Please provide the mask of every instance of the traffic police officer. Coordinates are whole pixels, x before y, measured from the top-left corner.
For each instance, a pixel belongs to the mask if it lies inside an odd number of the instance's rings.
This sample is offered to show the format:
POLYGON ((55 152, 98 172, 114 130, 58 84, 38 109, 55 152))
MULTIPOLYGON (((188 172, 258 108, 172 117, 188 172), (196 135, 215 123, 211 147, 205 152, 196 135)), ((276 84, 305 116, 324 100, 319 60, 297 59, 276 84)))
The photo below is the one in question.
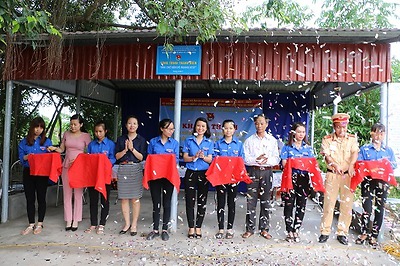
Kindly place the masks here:
POLYGON ((350 190, 350 181, 355 172, 354 165, 358 157, 359 147, 356 135, 347 134, 347 127, 350 116, 345 113, 336 113, 332 118, 334 132, 324 137, 322 141, 321 152, 327 164, 327 170, 325 182, 326 192, 324 196, 323 216, 321 222, 321 234, 319 238, 319 243, 325 243, 328 239, 330 234, 334 211, 338 195, 340 196, 339 200, 340 204, 337 232, 337 240, 344 245, 348 244, 347 236, 352 217, 353 194, 350 190))

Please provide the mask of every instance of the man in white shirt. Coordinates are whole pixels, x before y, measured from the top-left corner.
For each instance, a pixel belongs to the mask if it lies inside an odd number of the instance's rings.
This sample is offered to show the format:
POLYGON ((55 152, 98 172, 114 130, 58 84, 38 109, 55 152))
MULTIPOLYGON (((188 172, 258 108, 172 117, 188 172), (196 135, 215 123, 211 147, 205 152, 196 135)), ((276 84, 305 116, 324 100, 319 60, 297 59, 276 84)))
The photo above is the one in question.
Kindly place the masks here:
POLYGON ((253 182, 247 186, 247 203, 246 226, 246 232, 241 236, 244 238, 248 238, 254 234, 256 226, 256 209, 258 198, 260 199, 260 210, 259 225, 260 235, 267 239, 271 239, 272 237, 269 232, 270 208, 271 208, 270 201, 273 174, 272 169, 275 165, 278 165, 280 160, 277 140, 271 135, 266 132, 269 120, 264 114, 256 115, 254 122, 256 130, 256 133, 247 138, 244 144, 245 163, 248 172, 253 182))

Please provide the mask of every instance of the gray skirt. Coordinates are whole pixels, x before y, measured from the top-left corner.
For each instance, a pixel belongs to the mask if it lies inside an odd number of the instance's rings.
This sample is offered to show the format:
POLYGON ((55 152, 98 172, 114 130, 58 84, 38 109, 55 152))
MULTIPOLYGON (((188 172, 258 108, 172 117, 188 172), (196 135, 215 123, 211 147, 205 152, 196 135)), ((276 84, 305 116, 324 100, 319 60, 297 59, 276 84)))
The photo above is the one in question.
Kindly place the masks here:
POLYGON ((143 167, 141 163, 136 163, 130 164, 119 165, 118 172, 117 176, 118 176, 117 182, 118 190, 118 199, 126 199, 141 198, 143 193, 143 187, 142 183, 143 175, 143 167))

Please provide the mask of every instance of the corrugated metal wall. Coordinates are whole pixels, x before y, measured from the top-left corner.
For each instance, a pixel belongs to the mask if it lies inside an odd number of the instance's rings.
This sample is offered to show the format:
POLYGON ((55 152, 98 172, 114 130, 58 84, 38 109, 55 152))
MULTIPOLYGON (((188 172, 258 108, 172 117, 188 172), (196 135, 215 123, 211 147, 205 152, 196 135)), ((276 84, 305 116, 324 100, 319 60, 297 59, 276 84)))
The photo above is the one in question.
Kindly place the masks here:
POLYGON ((46 49, 39 49, 34 52, 29 49, 23 49, 18 56, 18 66, 13 72, 14 80, 41 80, 48 79, 52 80, 109 79, 184 79, 188 80, 199 79, 274 80, 301 81, 350 82, 385 82, 390 81, 391 74, 390 59, 390 44, 315 44, 271 43, 208 43, 203 45, 202 52, 202 68, 200 76, 159 76, 155 74, 156 50, 156 44, 139 44, 105 45, 98 49, 94 46, 74 46, 64 47, 62 62, 62 66, 59 72, 50 74, 45 60, 46 56, 46 49))

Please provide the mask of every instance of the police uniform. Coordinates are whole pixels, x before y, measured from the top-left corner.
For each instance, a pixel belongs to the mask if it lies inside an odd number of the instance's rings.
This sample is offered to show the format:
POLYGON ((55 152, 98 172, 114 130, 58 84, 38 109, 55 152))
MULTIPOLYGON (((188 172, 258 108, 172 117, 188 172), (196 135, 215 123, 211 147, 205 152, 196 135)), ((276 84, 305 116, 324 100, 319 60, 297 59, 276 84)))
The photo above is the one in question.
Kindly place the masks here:
MULTIPOLYGON (((342 138, 338 138, 335 133, 325 136, 322 141, 321 154, 325 156, 329 156, 330 160, 327 166, 327 170, 325 184, 326 192, 324 196, 324 201, 323 216, 321 222, 321 232, 320 242, 325 242, 331 231, 334 209, 339 194, 340 210, 337 229, 337 235, 345 238, 348 233, 352 218, 352 214, 353 194, 350 190, 350 182, 351 178, 348 172, 352 159, 357 154, 358 156, 359 147, 357 137, 351 134, 347 134, 342 138), (331 165, 336 164, 343 170, 342 174, 336 173, 331 165), (321 238, 325 239, 321 241, 321 238)), ((348 114, 343 113, 339 113, 332 116, 332 123, 339 123, 342 125, 347 125, 350 117, 348 114)), ((341 237, 337 239, 343 244, 340 240, 341 237)))

